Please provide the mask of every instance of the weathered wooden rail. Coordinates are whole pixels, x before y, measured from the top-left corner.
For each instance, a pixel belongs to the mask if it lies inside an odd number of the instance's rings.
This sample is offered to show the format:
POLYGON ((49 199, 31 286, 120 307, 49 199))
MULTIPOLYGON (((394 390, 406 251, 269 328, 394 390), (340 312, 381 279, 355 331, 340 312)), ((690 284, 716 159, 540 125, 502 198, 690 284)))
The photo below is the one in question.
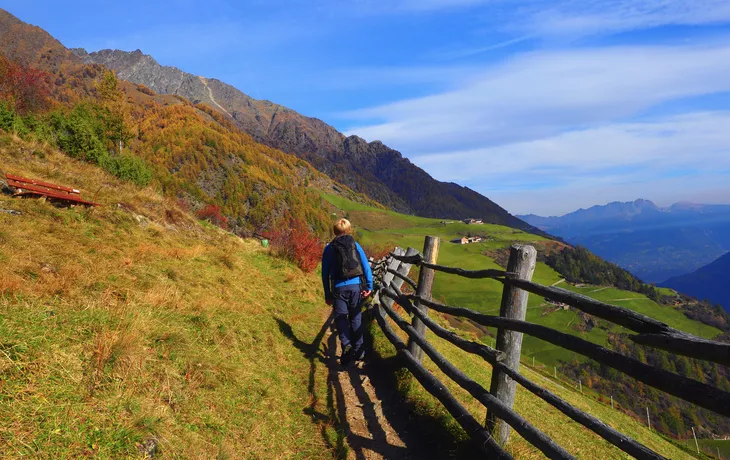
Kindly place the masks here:
POLYGON ((730 416, 730 394, 707 384, 663 370, 575 336, 525 321, 528 292, 573 306, 584 312, 622 326, 637 334, 629 337, 636 343, 662 349, 693 358, 730 366, 730 344, 706 340, 672 328, 661 322, 625 308, 604 303, 560 288, 544 286, 530 281, 537 261, 534 247, 514 245, 511 249, 507 270, 468 270, 436 264, 439 240, 433 237, 426 237, 423 254, 412 248, 407 251, 398 248, 386 258, 372 262, 376 283, 374 316, 387 338, 395 347, 407 367, 428 392, 437 398, 465 430, 483 453, 490 458, 512 458, 504 449, 512 428, 549 458, 561 459, 574 458, 571 454, 513 410, 514 396, 518 384, 623 451, 639 459, 663 459, 661 455, 574 406, 519 373, 522 334, 527 334, 583 355, 624 373, 641 382, 721 415, 730 416), (466 308, 441 304, 430 299, 435 271, 475 279, 495 279, 504 285, 499 315, 487 315, 466 308), (425 337, 426 329, 466 352, 479 356, 493 367, 491 387, 487 390, 448 361, 425 337), (465 339, 441 326, 428 316, 428 309, 473 321, 498 330, 496 348, 465 339), (442 372, 487 408, 486 424, 478 422, 437 378, 421 364, 424 352, 442 372), (410 321, 400 316, 393 307, 396 302, 411 316, 410 321), (395 324, 409 337, 408 345, 402 341, 391 324, 395 324), (408 276, 412 266, 420 267, 418 283, 408 276), (405 282, 415 293, 407 294, 400 289, 405 282))

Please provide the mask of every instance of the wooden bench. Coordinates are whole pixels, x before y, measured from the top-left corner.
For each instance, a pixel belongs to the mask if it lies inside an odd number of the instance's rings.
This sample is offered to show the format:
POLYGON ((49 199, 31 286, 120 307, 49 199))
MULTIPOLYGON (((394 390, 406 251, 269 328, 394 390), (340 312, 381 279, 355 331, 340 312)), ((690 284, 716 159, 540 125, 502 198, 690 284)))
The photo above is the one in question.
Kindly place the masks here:
POLYGON ((50 183, 38 180, 26 178, 6 173, 7 185, 15 189, 13 196, 28 197, 44 197, 52 201, 71 205, 100 206, 100 204, 82 199, 79 190, 50 183))

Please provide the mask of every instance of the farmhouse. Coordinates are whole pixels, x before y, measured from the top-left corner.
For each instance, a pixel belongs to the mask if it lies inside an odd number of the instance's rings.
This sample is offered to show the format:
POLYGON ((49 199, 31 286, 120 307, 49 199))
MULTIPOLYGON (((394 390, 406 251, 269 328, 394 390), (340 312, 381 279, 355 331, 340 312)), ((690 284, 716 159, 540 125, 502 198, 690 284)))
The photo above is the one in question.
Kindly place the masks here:
POLYGON ((464 244, 477 243, 483 241, 483 238, 479 236, 469 237, 466 236, 459 238, 450 241, 453 243, 460 244, 464 244))
POLYGON ((556 301, 547 297, 544 297, 544 299, 547 303, 558 307, 563 309, 564 310, 569 310, 570 305, 557 301, 556 301))

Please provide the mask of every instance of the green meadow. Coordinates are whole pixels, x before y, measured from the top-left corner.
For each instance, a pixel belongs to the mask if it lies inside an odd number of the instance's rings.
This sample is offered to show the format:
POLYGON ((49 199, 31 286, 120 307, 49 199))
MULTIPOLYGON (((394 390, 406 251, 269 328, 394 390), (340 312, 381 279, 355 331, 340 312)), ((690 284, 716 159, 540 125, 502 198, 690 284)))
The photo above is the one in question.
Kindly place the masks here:
MULTIPOLYGON (((437 263, 469 269, 501 268, 492 257, 495 251, 504 250, 514 243, 536 244, 539 251, 551 242, 545 238, 507 227, 488 224, 470 225, 457 221, 409 216, 370 207, 331 195, 323 195, 337 210, 338 215, 346 216, 353 222, 359 241, 366 247, 413 247, 421 251, 425 235, 439 236, 442 240, 437 263), (466 234, 486 236, 482 242, 462 245, 449 242, 466 234)), ((719 330, 690 319, 673 307, 661 305, 641 294, 603 286, 575 286, 563 281, 561 276, 543 262, 538 262, 532 280, 545 285, 554 285, 609 303, 621 306, 662 321, 675 328, 709 339, 720 334, 719 330)), ((451 305, 466 307, 488 314, 498 315, 503 286, 496 280, 472 280, 453 275, 438 273, 434 281, 433 298, 451 305)), ((526 320, 578 336, 599 344, 606 344, 609 330, 619 332, 624 328, 602 321, 600 327, 595 327, 587 332, 582 332, 573 327, 579 323, 579 315, 573 310, 557 309, 538 296, 530 294, 526 320)), ((524 336, 523 354, 547 366, 557 365, 560 361, 583 360, 580 356, 535 338, 524 336)), ((481 337, 487 343, 493 343, 494 331, 481 337)), ((467 324, 461 323, 462 327, 472 327, 467 324)))

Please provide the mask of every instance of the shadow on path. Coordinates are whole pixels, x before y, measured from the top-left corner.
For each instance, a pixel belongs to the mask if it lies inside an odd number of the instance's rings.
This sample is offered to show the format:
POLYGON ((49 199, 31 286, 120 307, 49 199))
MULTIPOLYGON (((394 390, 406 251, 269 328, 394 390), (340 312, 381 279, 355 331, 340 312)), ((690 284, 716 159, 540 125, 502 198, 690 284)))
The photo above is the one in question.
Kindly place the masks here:
MULTIPOLYGON (((410 458, 442 459, 447 458, 464 459, 479 458, 483 455, 476 449, 463 431, 459 428, 454 432, 447 430, 441 415, 435 412, 425 404, 420 405, 406 399, 400 387, 407 385, 404 381, 412 378, 411 385, 420 385, 402 364, 398 356, 384 358, 375 350, 369 350, 368 374, 378 399, 383 402, 384 414, 390 425, 398 432, 410 451, 416 446, 410 458)), ((380 330, 368 313, 366 333, 366 344, 374 344, 373 330, 380 330)))
MULTIPOLYGON (((334 453, 337 458, 353 457, 357 459, 385 458, 396 459, 469 458, 475 453, 466 441, 445 431, 443 422, 437 416, 405 400, 398 390, 399 383, 397 374, 400 368, 397 357, 384 359, 371 351, 364 367, 350 366, 343 368, 338 361, 338 342, 334 327, 332 315, 329 315, 312 343, 298 340, 289 324, 276 317, 281 332, 310 362, 309 384, 310 404, 303 410, 320 429, 323 441, 334 453), (318 410, 321 393, 316 387, 317 364, 324 364, 327 370, 326 414, 318 410), (352 452, 348 456, 348 446, 352 452), (334 437, 332 427, 336 433, 334 437)), ((367 337, 366 343, 372 343, 372 337, 367 337)))

